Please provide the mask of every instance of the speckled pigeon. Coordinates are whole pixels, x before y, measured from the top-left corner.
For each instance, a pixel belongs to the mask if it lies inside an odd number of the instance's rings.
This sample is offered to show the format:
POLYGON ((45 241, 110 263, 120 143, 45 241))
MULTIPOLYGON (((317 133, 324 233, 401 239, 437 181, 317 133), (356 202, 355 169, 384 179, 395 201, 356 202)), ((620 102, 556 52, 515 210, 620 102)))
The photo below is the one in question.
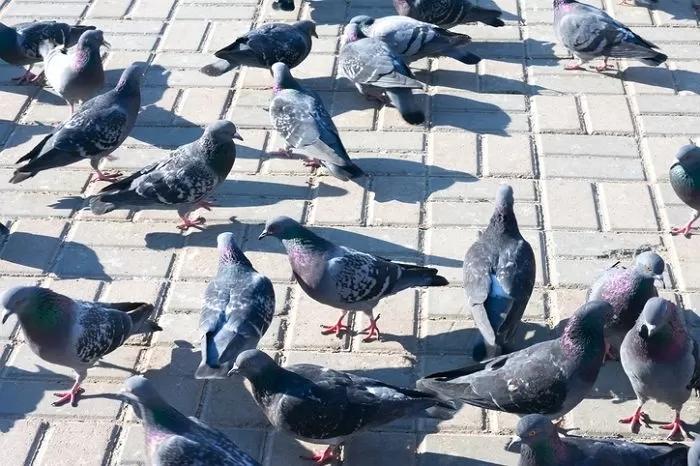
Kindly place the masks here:
POLYGON ((458 399, 473 406, 523 415, 528 414, 543 414, 552 419, 561 417, 580 403, 594 385, 603 362, 605 352, 604 323, 612 312, 611 305, 601 301, 588 302, 577 310, 567 323, 562 336, 556 339, 539 343, 507 355, 500 356, 468 367, 429 375, 416 382, 419 389, 437 394, 448 399, 458 399))
POLYGON ((436 396, 415 390, 396 387, 374 379, 359 376, 311 364, 296 364, 285 368, 279 367, 269 355, 254 349, 240 354, 231 372, 247 377, 252 386, 254 398, 272 425, 301 439, 329 444, 325 451, 308 458, 322 464, 334 458, 336 447, 348 437, 362 431, 384 425, 404 417, 419 417, 439 419, 450 419, 455 413, 455 403, 441 400, 436 396))
POLYGON ((126 380, 120 394, 129 404, 133 405, 138 417, 143 421, 147 456, 151 465, 166 466, 261 466, 258 462, 244 452, 224 434, 211 428, 195 417, 186 417, 163 399, 150 381, 142 376, 132 376, 126 380))
POLYGON ((434 25, 403 16, 389 16, 376 19, 366 15, 360 15, 351 19, 350 23, 358 24, 361 36, 379 39, 386 43, 407 62, 418 60, 427 57, 449 57, 466 64, 476 64, 482 59, 467 50, 467 45, 471 43, 471 37, 465 34, 454 33, 434 25))
POLYGON ((554 28, 559 41, 578 59, 577 63, 566 66, 567 70, 585 69, 581 66, 591 60, 598 57, 604 57, 603 64, 595 68, 599 71, 603 71, 609 68, 608 58, 629 58, 639 60, 643 63, 652 66, 657 66, 661 64, 668 58, 665 54, 655 51, 656 45, 642 38, 623 24, 609 16, 606 12, 591 5, 580 3, 574 0, 554 0, 553 4, 554 12, 554 28))
POLYGON ((274 96, 269 107, 270 118, 273 125, 286 141, 286 147, 279 152, 291 156, 291 148, 302 149, 311 156, 311 160, 304 165, 316 167, 324 166, 336 177, 344 181, 364 175, 363 171, 351 161, 340 138, 339 133, 331 117, 317 93, 299 84, 293 77, 285 63, 278 62, 272 66, 274 85, 274 96))
POLYGON ((469 0, 393 0, 394 6, 399 15, 405 16, 446 28, 450 28, 461 24, 479 22, 495 27, 501 27, 505 24, 500 17, 503 13, 499 10, 479 7, 469 0))
POLYGON ((437 274, 437 269, 395 262, 343 246, 336 245, 307 229, 289 217, 276 217, 268 221, 259 239, 270 236, 280 239, 287 252, 294 276, 306 294, 320 303, 340 309, 342 313, 336 324, 332 326, 324 326, 324 333, 338 333, 347 328, 342 322, 348 311, 361 311, 367 314, 370 320, 369 335, 364 341, 369 340, 376 334, 379 339, 379 331, 376 324, 379 317, 374 318, 373 309, 381 299, 409 288, 424 286, 444 286, 448 284, 445 278, 437 274))
POLYGON ((210 76, 218 76, 239 66, 245 66, 257 68, 268 68, 277 62, 281 62, 292 68, 298 66, 310 53, 312 46, 312 36, 317 38, 315 22, 308 20, 303 20, 292 24, 282 23, 268 23, 252 30, 237 39, 231 44, 217 51, 215 55, 219 60, 202 68, 201 72, 210 76))
POLYGON ((693 223, 700 217, 700 148, 692 144, 682 146, 676 155, 677 162, 671 165, 669 175, 670 183, 677 196, 686 204, 693 209, 689 221, 685 226, 672 228, 671 234, 679 234, 690 235, 693 223))
POLYGON ((353 82, 360 93, 369 98, 377 99, 385 103, 384 94, 392 105, 396 107, 405 121, 410 124, 421 124, 426 120, 419 102, 413 94, 411 89, 423 89, 423 84, 415 79, 413 74, 401 57, 384 42, 378 39, 370 38, 360 38, 359 26, 352 22, 345 27, 345 36, 346 42, 339 55, 339 67, 347 78, 353 82))
POLYGON ((488 226, 466 253, 463 269, 467 305, 481 334, 481 339, 475 347, 473 356, 476 361, 497 356, 509 350, 505 347, 516 333, 534 286, 536 277, 536 267, 534 254, 530 245, 520 234, 513 207, 514 200, 512 187, 504 184, 499 187, 496 199, 495 209, 488 226))
POLYGON ((77 25, 71 25, 54 21, 37 21, 17 24, 13 26, 8 26, 0 23, 0 59, 12 65, 23 66, 30 65, 22 77, 15 78, 20 84, 28 81, 35 82, 41 79, 43 73, 35 76, 31 72, 33 65, 42 61, 39 49, 41 43, 48 40, 57 45, 61 44, 70 47, 76 44, 82 33, 88 30, 94 30, 95 26, 77 25))
POLYGON ((234 124, 226 120, 219 120, 206 128, 202 136, 194 142, 181 146, 163 159, 147 166, 127 177, 105 187, 96 195, 90 198, 90 208, 95 215, 101 215, 120 208, 135 208, 176 209, 182 222, 178 227, 184 231, 190 227, 202 225, 206 220, 201 217, 192 220, 188 215, 199 207, 209 210, 216 204, 204 199, 214 192, 226 178, 233 166, 236 155, 236 147, 233 139, 243 139, 238 133, 234 124))
POLYGON ((90 158, 90 164, 97 174, 96 180, 104 180, 111 181, 120 176, 120 173, 105 173, 98 168, 102 159, 107 157, 121 145, 134 127, 140 107, 140 84, 143 68, 137 65, 132 65, 123 72, 120 80, 114 89, 93 98, 81 105, 70 117, 42 139, 36 147, 16 162, 28 162, 16 169, 9 183, 19 183, 34 176, 39 172, 53 168, 63 167, 90 158))
POLYGON ((612 304, 614 311, 613 318, 606 325, 606 338, 609 346, 606 358, 611 359, 617 359, 620 345, 626 334, 635 324, 635 323, 648 299, 659 295, 654 285, 655 280, 663 281, 663 275, 665 264, 662 258, 654 252, 649 251, 639 254, 635 259, 634 265, 630 268, 617 267, 617 264, 605 271, 596 278, 587 293, 587 301, 602 300, 612 304))
POLYGON ((217 238, 219 257, 219 267, 216 277, 208 284, 204 297, 204 301, 200 316, 199 327, 201 342, 202 360, 195 374, 197 379, 216 378, 226 378, 238 355, 246 350, 255 348, 269 327, 275 311, 275 295, 271 281, 265 276, 257 272, 243 252, 239 248, 232 233, 221 233, 217 238))
POLYGON ((6 311, 2 320, 3 324, 12 313, 16 315, 29 345, 33 352, 45 361, 73 369, 76 375, 75 382, 70 391, 55 394, 61 398, 53 404, 58 406, 69 402, 76 406, 78 396, 83 390, 80 386, 87 375, 87 370, 101 358, 119 348, 132 334, 162 329, 149 319, 154 310, 152 305, 144 303, 104 303, 75 300, 48 289, 35 286, 13 287, 2 295, 2 304, 6 311))

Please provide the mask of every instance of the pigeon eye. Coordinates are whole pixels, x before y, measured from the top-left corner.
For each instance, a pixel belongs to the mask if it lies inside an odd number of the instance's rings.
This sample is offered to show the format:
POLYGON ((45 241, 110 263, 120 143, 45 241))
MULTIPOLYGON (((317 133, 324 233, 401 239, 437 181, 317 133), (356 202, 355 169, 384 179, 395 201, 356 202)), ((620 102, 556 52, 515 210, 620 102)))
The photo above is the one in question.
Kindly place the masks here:
POLYGON ((529 432, 529 436, 532 437, 536 436, 537 432, 534 430, 533 430, 529 432))

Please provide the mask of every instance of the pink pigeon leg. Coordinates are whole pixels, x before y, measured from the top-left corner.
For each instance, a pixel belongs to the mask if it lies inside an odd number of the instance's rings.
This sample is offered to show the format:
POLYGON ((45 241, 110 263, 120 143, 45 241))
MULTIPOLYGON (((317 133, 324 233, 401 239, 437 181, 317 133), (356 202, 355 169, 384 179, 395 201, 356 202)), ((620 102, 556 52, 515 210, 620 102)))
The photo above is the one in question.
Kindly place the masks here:
POLYGON ((581 65, 583 65, 583 61, 579 58, 576 63, 566 65, 564 68, 566 70, 578 70, 585 71, 585 68, 581 65))
POLYGON ((77 399, 80 394, 85 391, 80 386, 80 382, 76 381, 69 392, 64 392, 54 393, 54 396, 60 397, 58 398, 60 399, 52 403, 53 406, 61 406, 69 402, 72 406, 77 406, 77 399))
POLYGON ((344 330, 348 330, 348 326, 343 324, 343 320, 347 314, 348 310, 343 310, 341 315, 335 325, 320 325, 324 329, 320 332, 325 335, 336 333, 334 334, 339 335, 344 330))
POLYGON ((317 168, 321 166, 321 162, 319 159, 313 158, 311 158, 303 162, 304 166, 310 167, 317 168))
POLYGON ((630 431, 634 433, 638 431, 641 426, 641 420, 646 417, 646 414, 642 411, 643 403, 640 402, 633 415, 627 418, 620 419, 618 423, 630 424, 630 431))
POLYGON ((369 316, 370 322, 370 326, 365 329, 359 333, 365 333, 369 332, 369 335, 362 340, 368 343, 375 334, 378 341, 380 338, 380 332, 376 324, 379 319, 381 315, 378 315, 375 319, 371 315, 369 316))
POLYGON ((317 464, 323 464, 336 458, 334 450, 335 450, 335 446, 330 446, 322 453, 314 453, 311 457, 307 457, 301 456, 302 459, 314 461, 317 464))
POLYGON ((203 208, 208 211, 211 211, 211 208, 214 207, 218 206, 218 204, 214 202, 206 200, 200 200, 195 204, 199 207, 203 208))
POLYGON ((30 82, 31 79, 35 79, 36 77, 37 76, 30 72, 33 66, 31 64, 27 70, 26 69, 23 75, 12 79, 18 83, 19 84, 23 84, 29 82, 30 82))
POLYGON ((45 72, 43 71, 38 74, 33 76, 30 80, 31 83, 40 84, 44 84, 45 78, 45 72))
POLYGON ((112 182, 117 180, 118 178, 122 176, 122 173, 117 171, 112 173, 102 171, 98 169, 95 169, 97 176, 90 182, 93 183, 99 181, 108 181, 112 182))
POLYGON ((191 219, 186 215, 180 215, 182 222, 177 228, 183 231, 187 230, 191 227, 198 227, 204 224, 205 220, 202 216, 195 219, 191 219))
POLYGON ((605 70, 614 68, 613 67, 613 65, 609 65, 608 62, 608 57, 604 58, 603 64, 595 67, 595 69, 599 72, 605 71, 605 70))
POLYGON ((682 422, 680 416, 680 411, 676 411, 674 421, 668 424, 660 426, 661 429, 668 430, 672 431, 668 434, 667 440, 674 440, 679 433, 681 435, 680 440, 684 440, 686 438, 690 438, 688 434, 684 428, 683 429, 682 422))
POLYGON ((610 343, 606 340, 605 341, 605 351, 603 360, 604 362, 609 360, 614 361, 616 358, 612 352, 610 343))
POLYGON ((689 236, 692 230, 692 226, 695 221, 700 217, 700 211, 694 211, 691 215, 690 219, 686 225, 682 227, 672 227, 671 232, 672 235, 682 234, 688 236, 689 236))

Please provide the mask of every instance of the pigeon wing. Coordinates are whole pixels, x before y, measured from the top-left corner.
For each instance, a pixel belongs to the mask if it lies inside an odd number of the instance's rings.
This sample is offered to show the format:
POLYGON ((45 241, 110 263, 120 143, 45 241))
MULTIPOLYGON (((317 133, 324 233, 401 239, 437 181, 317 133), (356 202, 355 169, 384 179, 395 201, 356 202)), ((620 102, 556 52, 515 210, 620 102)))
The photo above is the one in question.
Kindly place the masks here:
POLYGON ((127 313, 107 308, 105 304, 82 301, 76 301, 77 311, 77 320, 79 324, 79 330, 76 343, 76 350, 81 361, 90 365, 103 356, 113 351, 124 343, 131 333, 132 327, 132 320, 127 313))
POLYGON ((364 253, 340 247, 344 253, 329 260, 327 264, 327 271, 335 286, 338 298, 345 303, 356 303, 362 301, 374 301, 391 292, 401 275, 400 266, 389 261, 364 253))

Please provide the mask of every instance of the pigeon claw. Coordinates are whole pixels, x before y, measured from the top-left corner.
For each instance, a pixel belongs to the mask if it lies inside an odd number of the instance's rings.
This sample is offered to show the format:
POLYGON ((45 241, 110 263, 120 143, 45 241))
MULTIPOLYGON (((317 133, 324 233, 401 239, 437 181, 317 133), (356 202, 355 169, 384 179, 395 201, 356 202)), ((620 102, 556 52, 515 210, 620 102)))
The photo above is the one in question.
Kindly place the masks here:
POLYGON ((648 428, 647 414, 642 411, 641 407, 638 407, 635 411, 633 415, 627 418, 620 419, 618 423, 630 424, 630 431, 637 434, 641 426, 642 421, 648 428))
POLYGON ((365 333, 369 332, 369 335, 362 340, 365 342, 370 342, 376 333, 376 340, 379 341, 380 337, 380 332, 376 324, 380 317, 380 314, 374 319, 370 318, 370 326, 365 329, 359 333, 365 333))
POLYGON ((302 456, 301 458, 307 460, 313 461, 317 464, 324 464, 335 459, 336 457, 333 446, 329 446, 324 452, 320 453, 315 453, 309 457, 302 456))
POLYGON ((177 228, 183 231, 187 231, 191 227, 200 228, 206 221, 204 217, 200 217, 193 219, 186 218, 182 217, 182 223, 177 226, 177 228))
POLYGON ((283 156, 287 158, 291 158, 293 154, 292 150, 288 148, 279 148, 277 152, 282 156, 283 156))
POLYGON ((303 162, 304 166, 310 167, 317 168, 321 166, 321 162, 319 159, 313 158, 311 158, 303 162))
POLYGON ((677 235, 681 234, 687 237, 691 236, 692 227, 689 225, 687 225, 683 227, 672 227, 671 230, 671 235, 677 235))
POLYGON ((617 357, 612 352, 610 343, 606 340, 605 341, 605 351, 604 355, 603 362, 609 361, 613 361, 617 360, 617 357))
POLYGON ((563 68, 566 70, 576 70, 585 71, 586 69, 578 63, 573 64, 567 65, 563 68))
POLYGON ((108 173, 110 172, 97 171, 97 175, 91 180, 91 183, 102 181, 114 182, 122 176, 122 172, 118 172, 108 173))
POLYGON ((668 424, 662 425, 659 428, 672 431, 668 434, 667 440, 685 440, 685 438, 691 438, 683 427, 681 419, 679 414, 677 413, 674 421, 668 424))
POLYGON ((58 407, 70 402, 71 406, 76 407, 79 395, 84 393, 84 389, 83 389, 76 383, 69 392, 64 392, 54 393, 54 396, 59 397, 59 399, 52 403, 52 405, 58 407))
POLYGON ((341 320, 334 325, 320 325, 324 329, 320 332, 325 335, 333 334, 340 335, 344 331, 348 331, 349 329, 347 325, 343 325, 341 320))

